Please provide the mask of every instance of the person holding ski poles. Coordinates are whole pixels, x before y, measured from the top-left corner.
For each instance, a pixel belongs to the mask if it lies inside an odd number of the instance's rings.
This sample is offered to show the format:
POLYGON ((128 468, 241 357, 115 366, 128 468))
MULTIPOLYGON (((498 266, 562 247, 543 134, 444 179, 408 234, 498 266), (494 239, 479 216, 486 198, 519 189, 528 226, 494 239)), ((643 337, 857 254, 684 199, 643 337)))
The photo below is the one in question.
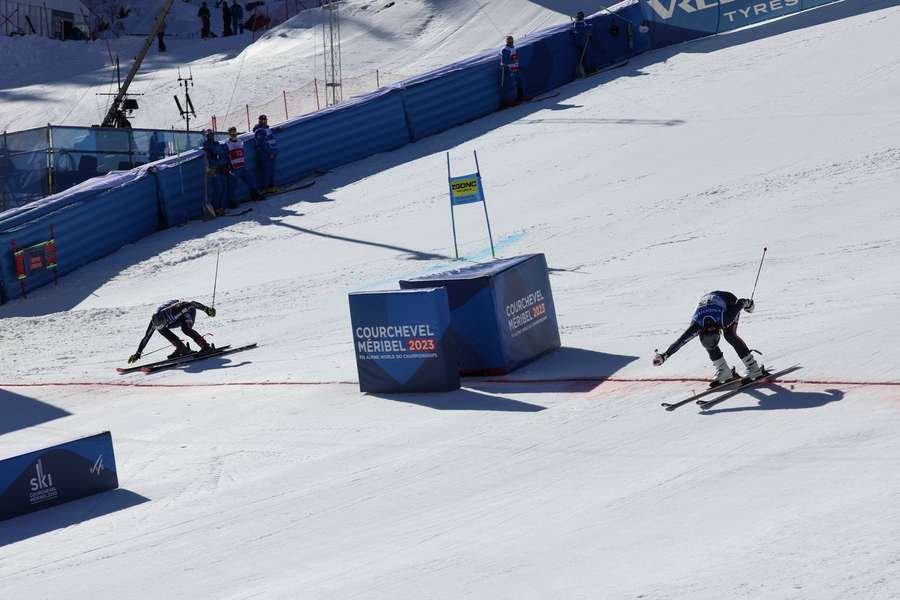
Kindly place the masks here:
POLYGON ((715 387, 738 378, 735 370, 729 366, 718 345, 721 335, 734 348, 747 370, 746 379, 756 379, 768 375, 763 366, 759 365, 747 345, 736 333, 741 310, 751 314, 756 306, 752 299, 738 298, 729 291, 712 291, 701 298, 692 317, 691 323, 684 333, 661 354, 657 352, 653 359, 654 366, 660 366, 672 355, 694 337, 699 335, 700 340, 715 368, 715 374, 710 386, 715 387))
POLYGON ((595 72, 596 70, 588 50, 589 45, 592 38, 592 25, 585 21, 585 15, 583 11, 579 11, 574 21, 572 32, 579 60, 576 66, 576 76, 580 78, 584 77, 595 72))
POLYGON ((157 308, 151 319, 145 334, 139 344, 137 351, 129 357, 128 363, 132 364, 141 358, 141 353, 156 330, 175 347, 175 351, 167 357, 169 360, 192 353, 190 349, 171 329, 179 326, 182 332, 196 342, 199 347, 198 354, 209 352, 215 349, 213 345, 209 344, 193 327, 197 309, 202 310, 210 317, 216 317, 216 309, 208 307, 196 301, 175 300, 168 301, 157 308))

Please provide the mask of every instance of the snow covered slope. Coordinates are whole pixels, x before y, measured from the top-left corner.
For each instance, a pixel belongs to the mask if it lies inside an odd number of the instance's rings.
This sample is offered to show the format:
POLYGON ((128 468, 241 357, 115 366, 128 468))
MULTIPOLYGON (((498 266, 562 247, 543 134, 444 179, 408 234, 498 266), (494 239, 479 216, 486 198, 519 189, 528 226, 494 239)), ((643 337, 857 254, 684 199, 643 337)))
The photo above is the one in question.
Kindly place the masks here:
MULTIPOLYGON (((513 108, 398 150, 349 165, 321 178, 315 187, 261 203, 242 221, 198 223, 158 233, 0 310, 0 385, 0 455, 5 456, 109 428, 117 445, 122 490, 0 524, 0 584, 4 597, 27 597, 36 587, 48 597, 211 598, 896 598, 900 593, 898 471, 900 312, 897 183, 900 172, 900 13, 895 2, 843 2, 780 21, 647 54, 619 70, 566 86, 552 101, 513 108), (376 397, 357 393, 346 293, 394 287, 398 279, 453 266, 442 153, 449 149, 458 169, 469 167, 472 148, 478 150, 500 256, 546 252, 565 348, 500 381, 469 379, 453 394, 376 397), (649 358, 681 333, 699 296, 714 288, 749 294, 763 245, 769 249, 756 294, 758 311, 741 319, 741 334, 771 365, 804 364, 791 383, 762 387, 701 414, 692 406, 668 414, 658 406, 703 385, 711 366, 696 340, 658 369, 649 358), (133 352, 155 304, 174 295, 209 301, 217 248, 221 253, 215 318, 198 322, 219 343, 260 342, 259 349, 157 375, 119 377, 113 369, 133 352)), ((467 258, 482 261, 489 255, 478 208, 462 207, 457 222, 467 258)))
MULTIPOLYGON (((212 115, 221 116, 278 99, 269 110, 278 121, 283 120, 282 91, 298 90, 291 99, 291 117, 315 108, 313 78, 323 79, 321 10, 307 10, 268 32, 251 45, 252 35, 199 40, 198 2, 186 4, 178 0, 167 23, 167 34, 176 36, 168 41, 166 54, 152 48, 129 91, 145 94, 137 99, 141 107, 132 120, 134 126, 167 128, 181 124, 172 96, 178 92, 178 68, 194 73, 195 87, 190 91, 201 123, 208 122, 212 115)), ((522 35, 552 25, 565 22, 582 6, 571 0, 552 2, 497 0, 485 3, 468 0, 404 0, 388 1, 350 0, 341 7, 341 47, 345 97, 377 89, 375 71, 379 69, 381 84, 419 74, 489 48, 500 47, 506 34, 522 35)), ((88 125, 102 121, 109 99, 96 94, 115 92, 114 56, 120 56, 123 78, 144 40, 140 37, 125 37, 91 44, 21 37, 0 39, 0 56, 4 57, 4 68, 0 74, 0 130, 19 130, 48 124, 88 125)), ((146 35, 153 10, 138 6, 127 22, 134 32, 146 35)), ((221 13, 213 10, 212 29, 221 35, 221 13)), ((320 100, 324 105, 324 91, 320 91, 320 100)))

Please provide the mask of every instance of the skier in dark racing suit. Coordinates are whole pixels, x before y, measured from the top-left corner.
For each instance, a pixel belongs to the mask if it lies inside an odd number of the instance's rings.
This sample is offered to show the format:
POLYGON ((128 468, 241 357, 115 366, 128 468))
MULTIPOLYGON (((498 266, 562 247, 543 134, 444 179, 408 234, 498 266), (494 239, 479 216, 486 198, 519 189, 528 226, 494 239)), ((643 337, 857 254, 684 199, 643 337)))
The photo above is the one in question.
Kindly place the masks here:
POLYGON ((171 359, 190 354, 190 350, 171 329, 179 326, 182 332, 195 341, 199 347, 199 353, 205 353, 215 349, 193 327, 197 309, 204 311, 210 317, 215 317, 217 311, 196 301, 170 300, 159 307, 152 317, 146 332, 136 352, 128 360, 129 365, 140 359, 143 350, 154 332, 157 331, 175 347, 175 351, 167 357, 171 359))
POLYGON ((751 314, 755 307, 753 299, 739 299, 732 293, 725 291, 713 291, 702 297, 692 317, 691 323, 684 333, 661 354, 654 354, 653 365, 659 366, 679 349, 694 337, 699 335, 701 343, 706 349, 715 367, 716 371, 711 386, 716 386, 736 378, 736 373, 728 364, 718 346, 720 336, 724 334, 724 338, 735 350, 747 369, 746 379, 756 379, 766 374, 765 369, 757 363, 751 351, 743 340, 736 333, 741 309, 751 314))

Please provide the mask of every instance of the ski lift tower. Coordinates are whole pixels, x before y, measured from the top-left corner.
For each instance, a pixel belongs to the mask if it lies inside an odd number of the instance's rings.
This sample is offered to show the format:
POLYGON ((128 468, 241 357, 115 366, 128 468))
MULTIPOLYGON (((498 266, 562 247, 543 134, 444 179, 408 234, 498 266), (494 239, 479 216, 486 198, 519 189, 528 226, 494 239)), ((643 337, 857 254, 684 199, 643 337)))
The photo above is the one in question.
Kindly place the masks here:
POLYGON ((322 0, 321 5, 325 13, 325 19, 323 23, 323 49, 324 57, 326 106, 336 105, 342 101, 342 73, 340 41, 340 29, 339 6, 340 0, 322 0))

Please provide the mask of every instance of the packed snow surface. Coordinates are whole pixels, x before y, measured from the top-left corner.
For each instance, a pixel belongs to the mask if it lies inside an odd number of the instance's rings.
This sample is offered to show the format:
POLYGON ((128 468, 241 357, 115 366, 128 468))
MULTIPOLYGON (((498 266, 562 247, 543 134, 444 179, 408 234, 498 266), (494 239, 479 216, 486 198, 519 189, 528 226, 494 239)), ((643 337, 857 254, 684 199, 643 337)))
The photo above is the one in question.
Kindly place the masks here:
MULTIPOLYGON (((0 456, 9 456, 108 429, 115 440, 121 490, 0 523, 0 596, 4 598, 467 598, 890 599, 900 597, 900 285, 900 209, 896 193, 900 172, 900 12, 895 1, 859 1, 833 5, 768 24, 649 53, 614 71, 565 86, 557 98, 512 108, 397 150, 348 165, 320 178, 314 187, 265 201, 241 219, 194 223, 157 233, 0 310, 0 456), (351 291, 394 288, 398 279, 454 268, 444 162, 448 150, 457 173, 469 168, 477 148, 498 252, 503 257, 542 251, 548 259, 564 348, 502 379, 470 379, 455 393, 378 396, 358 393, 347 299, 351 291), (696 340, 656 369, 649 359, 681 334, 699 297, 714 288, 750 295, 763 247, 768 249, 756 292, 757 310, 741 317, 740 333, 767 366, 804 365, 789 381, 742 394, 703 414, 691 405, 670 413, 658 406, 703 388, 712 366, 696 340), (158 374, 118 376, 114 370, 134 351, 155 306, 174 296, 210 302, 218 253, 217 318, 199 317, 198 327, 220 344, 260 343, 254 350, 158 374)), ((490 259, 480 207, 461 207, 456 216, 466 265, 490 259)), ((416 36, 384 21, 373 44, 404 45, 416 36)), ((275 85, 270 74, 295 67, 287 52, 260 66, 260 85, 275 85)), ((431 3, 437 20, 451 21, 477 3, 431 3)), ((518 1, 511 17, 547 9, 518 1)), ((446 52, 462 56, 473 48, 465 43, 446 52)))

